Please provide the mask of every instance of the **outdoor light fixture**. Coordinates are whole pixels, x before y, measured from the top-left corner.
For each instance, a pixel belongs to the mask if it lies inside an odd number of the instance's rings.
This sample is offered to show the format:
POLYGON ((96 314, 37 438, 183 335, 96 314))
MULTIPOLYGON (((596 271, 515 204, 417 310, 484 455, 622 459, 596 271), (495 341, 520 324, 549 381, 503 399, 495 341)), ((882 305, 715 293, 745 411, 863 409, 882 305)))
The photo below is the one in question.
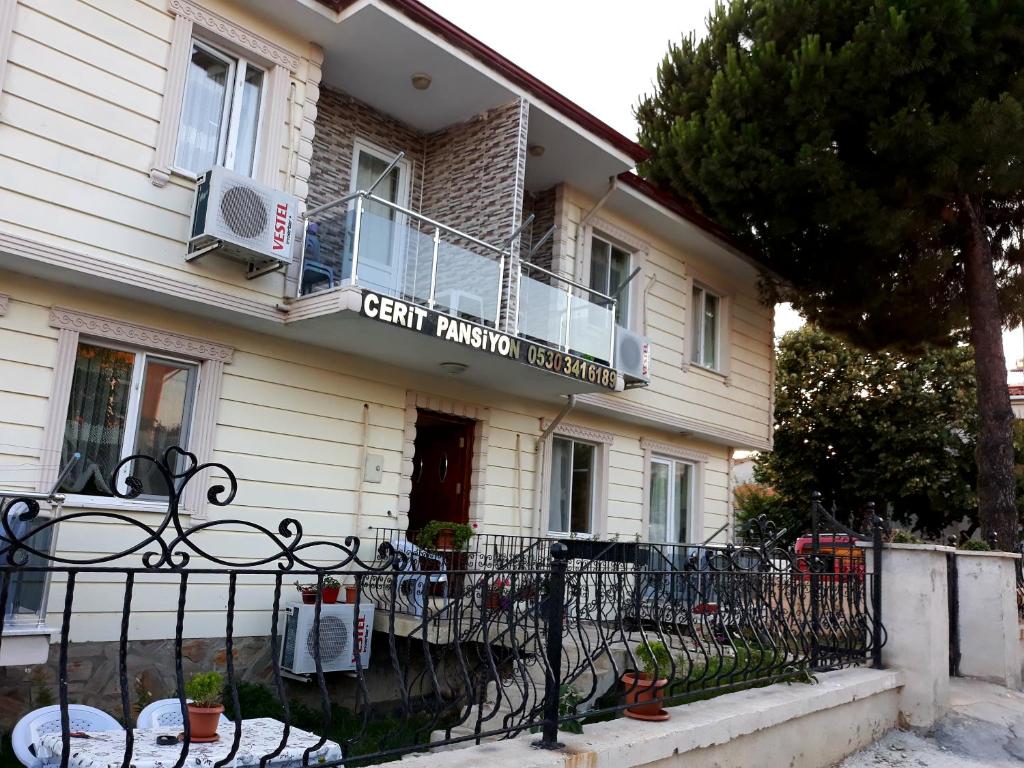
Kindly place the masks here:
POLYGON ((432 78, 429 74, 423 73, 414 73, 411 77, 411 83, 416 90, 424 91, 428 89, 432 82, 432 78))
POLYGON ((536 157, 541 157, 545 152, 545 147, 541 145, 534 144, 528 146, 528 152, 531 156, 536 157))
POLYGON ((468 366, 462 363, 454 362, 440 362, 440 367, 447 375, 456 376, 462 374, 468 369, 468 366))

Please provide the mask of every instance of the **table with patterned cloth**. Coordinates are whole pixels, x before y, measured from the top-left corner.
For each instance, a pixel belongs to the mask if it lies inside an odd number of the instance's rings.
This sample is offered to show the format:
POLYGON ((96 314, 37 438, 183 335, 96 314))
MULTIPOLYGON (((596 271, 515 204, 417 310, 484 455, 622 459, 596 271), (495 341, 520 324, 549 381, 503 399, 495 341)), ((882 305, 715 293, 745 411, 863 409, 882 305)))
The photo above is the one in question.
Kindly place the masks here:
MULTIPOLYGON (((71 736, 70 768, 120 768, 123 763, 125 747, 125 731, 103 731, 86 734, 89 738, 71 736)), ((245 766, 259 766, 261 757, 276 750, 282 737, 284 724, 272 718, 242 720, 241 737, 237 753, 229 765, 238 768, 245 766)), ((181 744, 163 746, 156 743, 157 736, 164 734, 176 735, 176 729, 161 728, 157 729, 135 729, 131 763, 134 768, 168 768, 176 763, 182 748, 181 744)), ((186 762, 187 766, 212 766, 227 756, 232 746, 235 723, 222 723, 218 728, 219 741, 211 743, 191 743, 186 762)), ((301 766, 304 750, 318 742, 319 736, 292 726, 286 747, 268 764, 277 768, 297 768, 301 766)), ((57 731, 41 737, 37 756, 45 762, 59 763, 62 750, 61 733, 57 731)), ((309 755, 309 766, 342 759, 342 751, 337 743, 327 740, 323 746, 309 755)))

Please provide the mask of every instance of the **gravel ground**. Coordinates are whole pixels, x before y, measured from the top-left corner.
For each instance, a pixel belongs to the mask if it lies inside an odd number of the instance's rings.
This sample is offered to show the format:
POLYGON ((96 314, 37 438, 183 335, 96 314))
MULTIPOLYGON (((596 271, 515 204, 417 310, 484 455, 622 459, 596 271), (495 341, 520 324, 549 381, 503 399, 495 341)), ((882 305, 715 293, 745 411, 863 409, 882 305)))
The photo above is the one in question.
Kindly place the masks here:
POLYGON ((1019 768, 1024 765, 1024 693, 985 683, 963 679, 951 680, 951 711, 929 730, 892 731, 879 741, 839 764, 839 768, 874 768, 887 766, 941 768, 1019 768))

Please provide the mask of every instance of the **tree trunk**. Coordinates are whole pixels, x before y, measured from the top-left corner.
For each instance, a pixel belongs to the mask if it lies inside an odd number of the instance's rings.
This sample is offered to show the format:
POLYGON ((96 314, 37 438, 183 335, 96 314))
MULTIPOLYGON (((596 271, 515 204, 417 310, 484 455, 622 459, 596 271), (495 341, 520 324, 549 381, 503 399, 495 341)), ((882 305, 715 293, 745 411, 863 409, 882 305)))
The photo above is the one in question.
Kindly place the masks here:
POLYGON ((1017 544, 1018 516, 1015 499, 1014 457, 1012 432, 1014 419, 1009 399, 1005 358, 1002 340, 1002 318, 999 306, 991 248, 976 207, 966 195, 963 202, 967 228, 965 265, 967 308, 971 327, 970 332, 974 353, 978 408, 977 487, 980 520, 983 538, 988 541, 994 532, 997 536, 997 548, 1005 550, 1015 549, 1017 544))

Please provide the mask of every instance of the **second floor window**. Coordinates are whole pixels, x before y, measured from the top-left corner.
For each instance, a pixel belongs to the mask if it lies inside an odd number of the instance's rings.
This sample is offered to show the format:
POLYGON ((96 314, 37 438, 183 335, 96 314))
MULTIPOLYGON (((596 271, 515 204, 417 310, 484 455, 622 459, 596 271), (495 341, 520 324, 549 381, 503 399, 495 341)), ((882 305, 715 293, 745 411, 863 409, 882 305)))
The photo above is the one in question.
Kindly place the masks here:
POLYGON ((597 469, 596 464, 597 446, 591 444, 556 436, 553 440, 549 514, 549 530, 554 533, 569 534, 589 534, 593 532, 596 479, 597 469))
POLYGON ((251 176, 255 167, 259 124, 266 72, 241 58, 229 55, 204 42, 193 40, 185 87, 175 160, 175 165, 182 170, 198 174, 215 165, 222 165, 240 174, 251 176))
POLYGON ((720 343, 721 301, 720 297, 695 284, 692 294, 691 360, 694 364, 718 371, 720 367, 719 351, 720 343))
MULTIPOLYGON (((590 265, 590 288, 607 295, 616 290, 628 278, 630 271, 630 253, 597 237, 592 238, 590 265)), ((628 327, 629 311, 629 293, 628 289, 621 292, 617 297, 615 321, 619 326, 628 327)))
MULTIPOLYGON (((111 474, 122 458, 137 453, 159 457, 171 446, 187 446, 198 376, 198 364, 163 357, 147 352, 115 348, 83 340, 78 346, 72 379, 68 411, 64 431, 64 461, 77 452, 81 457, 61 487, 62 491, 90 496, 112 497, 111 474)), ((130 472, 142 481, 142 495, 152 497, 166 496, 169 490, 163 478, 150 462, 137 462, 130 472)))

